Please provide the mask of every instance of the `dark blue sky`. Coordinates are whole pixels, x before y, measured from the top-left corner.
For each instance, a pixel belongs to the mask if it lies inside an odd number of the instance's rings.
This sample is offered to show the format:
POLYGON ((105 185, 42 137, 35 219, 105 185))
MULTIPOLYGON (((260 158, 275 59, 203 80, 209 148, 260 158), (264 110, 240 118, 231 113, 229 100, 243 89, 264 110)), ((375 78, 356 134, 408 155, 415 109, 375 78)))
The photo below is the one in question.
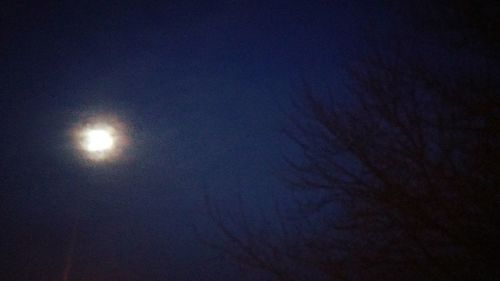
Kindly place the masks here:
POLYGON ((289 144, 280 132, 296 85, 304 78, 318 87, 341 85, 341 67, 359 47, 359 24, 374 11, 340 1, 240 1, 170 1, 127 3, 123 1, 68 2, 50 1, 37 4, 17 1, 1 10, 2 24, 0 107, 1 129, 1 249, 2 264, 0 280, 60 280, 71 229, 76 216, 80 221, 70 280, 244 280, 236 269, 197 239, 192 230, 193 225, 209 237, 217 238, 205 208, 204 193, 208 193, 223 209, 236 210, 241 196, 252 214, 269 206, 271 195, 280 197, 282 183, 273 174, 282 170, 281 156, 289 151, 289 144), (76 154, 67 132, 85 117, 96 113, 112 114, 126 124, 131 142, 124 161, 93 166, 84 165, 76 154))

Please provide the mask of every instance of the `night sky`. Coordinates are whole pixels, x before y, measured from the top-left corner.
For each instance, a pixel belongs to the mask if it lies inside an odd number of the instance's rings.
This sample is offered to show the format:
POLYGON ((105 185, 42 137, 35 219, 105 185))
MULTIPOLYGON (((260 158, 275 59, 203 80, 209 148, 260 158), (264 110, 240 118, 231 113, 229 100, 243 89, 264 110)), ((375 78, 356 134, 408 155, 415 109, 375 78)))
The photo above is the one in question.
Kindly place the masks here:
MULTIPOLYGON (((250 214, 265 213, 273 198, 287 198, 277 175, 283 170, 282 155, 294 152, 287 139, 280 131, 291 108, 290 100, 303 78, 320 88, 341 86, 341 67, 356 50, 362 49, 359 38, 359 25, 374 11, 368 6, 358 7, 345 1, 193 1, 171 1, 127 3, 123 1, 46 1, 38 3, 15 1, 1 8, 0 141, 1 160, 0 233, 1 280, 61 280, 74 224, 78 220, 70 280, 245 280, 243 273, 228 259, 202 243, 196 233, 203 233, 204 238, 218 239, 217 231, 207 212, 205 194, 226 211, 243 209, 250 214), (129 143, 118 161, 91 163, 82 158, 70 136, 71 129, 90 117, 110 115, 124 124, 129 143)), ((342 100, 341 89, 337 99, 342 100)))

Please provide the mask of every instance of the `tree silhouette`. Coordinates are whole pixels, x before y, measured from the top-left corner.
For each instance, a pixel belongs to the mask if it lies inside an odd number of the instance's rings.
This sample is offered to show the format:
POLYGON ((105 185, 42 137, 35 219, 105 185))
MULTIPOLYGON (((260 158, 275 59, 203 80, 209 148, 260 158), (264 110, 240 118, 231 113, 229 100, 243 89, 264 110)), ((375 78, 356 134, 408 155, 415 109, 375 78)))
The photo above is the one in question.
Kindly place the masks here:
POLYGON ((302 158, 288 161, 291 171, 288 182, 300 199, 297 206, 304 220, 290 220, 283 216, 279 233, 274 238, 264 237, 256 230, 236 231, 223 223, 217 224, 227 239, 224 251, 243 263, 272 273, 281 280, 500 280, 499 240, 500 235, 499 150, 500 85, 498 48, 500 40, 499 5, 492 1, 445 1, 439 4, 430 4, 413 12, 426 36, 433 32, 441 35, 438 41, 433 41, 435 53, 427 54, 423 47, 398 42, 397 48, 379 48, 348 68, 347 88, 353 103, 343 108, 335 100, 335 91, 329 96, 317 94, 304 82, 302 97, 296 103, 298 110, 286 132, 302 151, 302 158), (429 12, 427 17, 419 12, 429 12))

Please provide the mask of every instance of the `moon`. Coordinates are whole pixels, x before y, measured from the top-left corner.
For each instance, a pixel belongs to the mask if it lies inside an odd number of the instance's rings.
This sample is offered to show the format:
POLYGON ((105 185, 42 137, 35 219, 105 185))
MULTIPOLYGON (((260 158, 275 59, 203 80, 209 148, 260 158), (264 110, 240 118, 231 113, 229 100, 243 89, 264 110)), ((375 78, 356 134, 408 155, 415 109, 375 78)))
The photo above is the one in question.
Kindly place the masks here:
POLYGON ((74 127, 73 134, 77 150, 82 158, 94 162, 114 162, 122 158, 122 155, 129 142, 126 132, 128 131, 126 126, 116 118, 108 117, 96 116, 83 121, 78 125, 74 127))
POLYGON ((105 129, 88 129, 84 131, 83 147, 86 151, 90 153, 97 152, 104 152, 113 149, 115 142, 115 140, 112 135, 111 130, 105 129))

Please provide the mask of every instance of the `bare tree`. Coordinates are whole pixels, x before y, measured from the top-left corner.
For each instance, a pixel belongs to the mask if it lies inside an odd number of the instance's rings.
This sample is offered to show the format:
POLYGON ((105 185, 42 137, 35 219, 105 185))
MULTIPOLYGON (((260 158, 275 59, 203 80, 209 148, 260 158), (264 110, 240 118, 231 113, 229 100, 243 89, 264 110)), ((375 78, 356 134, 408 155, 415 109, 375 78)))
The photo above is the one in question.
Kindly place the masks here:
POLYGON ((287 133, 302 151, 302 158, 288 161, 292 172, 289 179, 290 186, 304 194, 298 206, 304 219, 299 223, 284 219, 280 234, 271 240, 260 237, 257 232, 231 231, 225 224, 218 224, 231 246, 224 250, 238 257, 241 262, 271 272, 280 280, 456 280, 499 280, 500 197, 499 186, 500 81, 498 56, 494 52, 500 33, 498 18, 490 15, 499 5, 486 0, 493 8, 482 6, 469 12, 463 8, 475 5, 476 1, 458 1, 456 6, 452 2, 437 6, 436 11, 444 10, 454 32, 461 32, 465 38, 475 38, 453 46, 456 53, 451 53, 448 45, 445 50, 451 62, 437 55, 418 54, 416 46, 374 52, 349 68, 348 90, 353 99, 352 104, 342 109, 335 100, 335 93, 329 96, 316 94, 305 84, 302 99, 297 102, 298 111, 287 133), (469 18, 456 18, 464 12, 469 18), (467 56, 462 60, 456 60, 457 56, 467 56))

